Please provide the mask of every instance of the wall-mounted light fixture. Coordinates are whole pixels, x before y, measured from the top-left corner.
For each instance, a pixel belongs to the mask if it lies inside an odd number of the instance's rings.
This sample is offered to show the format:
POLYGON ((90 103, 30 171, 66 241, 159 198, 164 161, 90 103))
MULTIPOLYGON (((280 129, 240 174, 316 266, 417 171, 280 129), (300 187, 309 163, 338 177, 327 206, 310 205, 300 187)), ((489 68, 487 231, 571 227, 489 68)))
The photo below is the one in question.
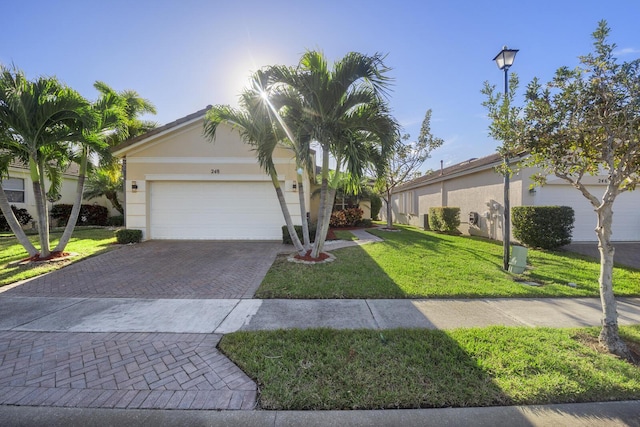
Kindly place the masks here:
POLYGON ((131 186, 132 192, 136 192, 138 188, 137 182, 136 181, 132 181, 132 185, 131 186))
POLYGON ((297 189, 297 182, 295 181, 293 181, 292 186, 293 191, 296 191, 297 189))

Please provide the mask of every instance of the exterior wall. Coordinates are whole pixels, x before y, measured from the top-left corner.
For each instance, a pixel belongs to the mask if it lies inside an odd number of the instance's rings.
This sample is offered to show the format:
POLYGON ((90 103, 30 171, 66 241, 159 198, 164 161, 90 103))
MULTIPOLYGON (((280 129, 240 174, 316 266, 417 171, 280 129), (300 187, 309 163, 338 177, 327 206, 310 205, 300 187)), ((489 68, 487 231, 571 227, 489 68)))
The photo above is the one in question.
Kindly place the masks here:
MULTIPOLYGON (((126 153, 126 222, 127 228, 142 230, 145 239, 150 226, 150 201, 149 184, 155 181, 190 181, 233 182, 270 181, 268 175, 261 169, 250 146, 243 142, 237 132, 224 125, 219 127, 215 142, 211 143, 202 134, 204 118, 200 118, 161 135, 155 136, 137 146, 132 146, 126 153)), ((294 224, 301 224, 299 197, 293 185, 297 178, 295 161, 291 152, 279 146, 274 153, 274 159, 280 183, 294 224)), ((306 190, 306 204, 309 206, 310 198, 306 190)), ((260 206, 256 206, 256 214, 259 214, 260 206)), ((305 190, 309 188, 308 180, 305 184, 305 190)), ((273 198, 277 197, 274 189, 273 198)))
MULTIPOLYGON (((460 218, 461 224, 458 230, 464 234, 480 236, 502 241, 504 208, 503 203, 503 177, 492 168, 488 168, 477 172, 459 176, 450 177, 416 188, 398 192, 394 194, 392 203, 394 222, 420 227, 424 227, 425 216, 431 207, 460 207, 460 218), (478 224, 474 225, 469 222, 469 215, 472 211, 478 214, 478 224), (409 204, 417 202, 417 208, 410 212, 405 199, 409 199, 409 204), (414 195, 406 197, 409 192, 414 195)), ((513 176, 510 181, 510 206, 520 206, 528 197, 528 178, 523 180, 522 176, 530 176, 524 171, 513 176)))
MULTIPOLYGON (((20 209, 26 209, 36 222, 37 212, 35 203, 35 199, 32 182, 30 176, 29 170, 24 168, 9 167, 9 177, 23 179, 25 188, 25 196, 24 203, 9 203, 20 209)), ((77 187, 77 176, 64 174, 60 191, 61 199, 53 203, 47 202, 49 211, 54 204, 73 204, 75 200, 75 195, 77 187)), ((116 210, 112 209, 110 202, 103 197, 90 200, 83 199, 82 204, 97 204, 109 208, 110 215, 115 215, 119 214, 116 210)), ((45 180, 47 189, 49 186, 49 182, 45 180)))

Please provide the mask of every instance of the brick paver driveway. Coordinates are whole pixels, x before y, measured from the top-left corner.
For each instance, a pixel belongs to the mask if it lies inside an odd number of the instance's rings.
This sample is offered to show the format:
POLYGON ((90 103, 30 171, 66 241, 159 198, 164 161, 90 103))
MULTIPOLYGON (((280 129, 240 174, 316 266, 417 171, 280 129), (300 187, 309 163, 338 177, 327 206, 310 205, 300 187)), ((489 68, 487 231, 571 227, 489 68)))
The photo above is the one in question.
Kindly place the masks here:
POLYGON ((149 241, 136 245, 131 245, 73 264, 62 269, 34 279, 6 292, 5 295, 70 297, 143 298, 178 298, 199 299, 251 298, 283 245, 270 242, 163 241, 149 241))
MULTIPOLYGON (((0 405, 50 406, 88 408, 229 409, 251 409, 256 405, 257 385, 216 348, 222 335, 211 334, 139 332, 90 333, 25 331, 8 328, 0 331, 0 405)), ((1 293, 0 297, 50 297, 179 299, 222 299, 251 298, 278 252, 284 248, 281 244, 264 242, 236 242, 150 241, 138 245, 126 246, 80 262, 27 282, 1 293)))

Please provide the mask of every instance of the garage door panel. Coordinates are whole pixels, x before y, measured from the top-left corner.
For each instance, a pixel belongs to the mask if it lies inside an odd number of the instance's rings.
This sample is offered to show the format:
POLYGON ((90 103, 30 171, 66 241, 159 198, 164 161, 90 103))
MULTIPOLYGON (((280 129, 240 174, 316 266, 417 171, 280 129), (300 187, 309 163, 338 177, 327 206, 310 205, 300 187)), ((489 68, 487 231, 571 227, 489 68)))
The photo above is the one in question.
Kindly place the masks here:
MULTIPOLYGON (((593 207, 580 192, 567 186, 557 185, 547 185, 537 190, 535 205, 552 205, 570 206, 574 209, 575 217, 573 236, 573 241, 597 241, 595 230, 597 223, 597 218, 593 207)), ((613 208, 614 213, 612 231, 612 241, 640 241, 640 213, 637 208, 640 204, 640 192, 626 192, 621 194, 616 198, 613 208)), ((597 197, 601 197, 604 191, 604 187, 588 187, 589 191, 597 197)))
POLYGON ((279 204, 271 182, 182 182, 152 182, 150 197, 150 233, 152 239, 196 239, 219 240, 281 240, 281 227, 284 222, 279 204))

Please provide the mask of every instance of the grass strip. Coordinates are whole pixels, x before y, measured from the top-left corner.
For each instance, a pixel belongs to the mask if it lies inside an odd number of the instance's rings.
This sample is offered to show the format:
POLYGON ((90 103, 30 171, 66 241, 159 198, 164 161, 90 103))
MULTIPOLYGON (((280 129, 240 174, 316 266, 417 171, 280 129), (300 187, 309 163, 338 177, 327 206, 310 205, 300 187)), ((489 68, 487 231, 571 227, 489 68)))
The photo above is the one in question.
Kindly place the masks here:
MULTIPOLYGON (((367 330, 340 331, 323 329, 238 332, 224 336, 219 348, 259 384, 260 404, 263 409, 282 410, 321 410, 456 407, 603 401, 640 398, 640 368, 610 355, 599 352, 587 343, 598 334, 597 328, 568 329, 491 327, 448 331, 405 329, 379 331, 367 330)), ((640 345, 640 326, 621 328, 625 337, 640 345)))
MULTIPOLYGON (((333 251, 337 259, 331 263, 319 265, 294 264, 287 261, 285 256, 278 257, 267 274, 256 294, 256 298, 477 298, 500 297, 599 297, 599 263, 591 258, 570 252, 529 250, 529 268, 523 275, 514 275, 502 270, 502 243, 475 237, 438 234, 407 227, 398 227, 402 231, 392 233, 379 230, 367 230, 385 241, 354 247, 345 248, 333 251), (524 282, 535 282, 541 286, 529 286, 524 282), (567 283, 576 283, 577 287, 570 287, 567 283)), ((614 289, 617 296, 640 296, 640 270, 623 267, 614 267, 614 289)))

